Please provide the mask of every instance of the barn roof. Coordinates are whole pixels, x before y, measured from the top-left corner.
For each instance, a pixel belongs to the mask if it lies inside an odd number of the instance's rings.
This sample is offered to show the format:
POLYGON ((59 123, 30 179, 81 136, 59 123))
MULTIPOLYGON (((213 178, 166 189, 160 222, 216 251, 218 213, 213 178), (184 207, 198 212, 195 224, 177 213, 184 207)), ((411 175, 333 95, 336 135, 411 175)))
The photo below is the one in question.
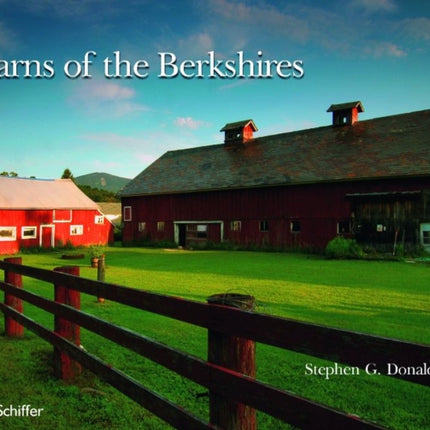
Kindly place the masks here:
POLYGON ((361 121, 345 126, 327 126, 280 134, 254 138, 244 145, 229 147, 221 144, 167 152, 130 182, 121 193, 122 197, 140 195, 174 193, 298 184, 352 180, 359 180, 430 175, 430 110, 414 112, 361 121))
POLYGON ((65 179, 43 180, 37 179, 15 178, 0 176, 0 209, 98 209, 98 205, 85 195, 74 183, 71 179, 65 179))
POLYGON ((227 123, 220 131, 224 131, 233 130, 240 128, 243 128, 249 125, 251 125, 252 129, 255 131, 259 130, 258 129, 252 119, 248 119, 244 120, 231 123, 227 123))
POLYGON ((353 108, 357 108, 359 112, 364 112, 363 104, 359 101, 353 101, 355 102, 350 102, 338 104, 332 104, 327 110, 327 112, 332 112, 336 111, 352 109, 353 108))

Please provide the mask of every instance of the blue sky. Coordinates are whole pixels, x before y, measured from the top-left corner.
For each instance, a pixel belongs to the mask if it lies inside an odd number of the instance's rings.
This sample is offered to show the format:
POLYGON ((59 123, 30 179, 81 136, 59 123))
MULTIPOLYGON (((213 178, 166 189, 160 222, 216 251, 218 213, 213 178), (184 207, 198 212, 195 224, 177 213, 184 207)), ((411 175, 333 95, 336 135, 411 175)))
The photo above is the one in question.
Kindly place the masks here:
POLYGON ((259 129, 255 137, 329 124, 332 118, 326 111, 330 104, 361 100, 365 109, 359 119, 364 119, 430 108, 430 4, 425 1, 376 0, 290 1, 183 0, 179 1, 125 0, 83 0, 79 1, 43 0, 0 0, 0 127, 2 152, 0 171, 15 171, 22 177, 59 178, 66 167, 76 176, 97 171, 133 178, 166 151, 223 142, 219 131, 226 123, 252 118, 259 129), (301 79, 280 77, 274 72, 272 78, 210 77, 206 68, 201 77, 160 78, 160 53, 174 53, 178 62, 207 60, 211 50, 219 61, 237 60, 238 51, 248 60, 302 61, 304 74, 301 79), (148 78, 108 78, 105 74, 104 59, 113 59, 116 51, 128 62, 147 61, 148 78), (65 76, 64 65, 71 60, 70 75, 76 71, 74 62, 81 64, 88 51, 94 51, 88 70, 89 78, 83 78, 84 70, 75 78, 65 76), (26 79, 24 64, 19 64, 14 79, 12 65, 14 61, 34 60, 39 62, 46 77, 37 78, 34 63, 26 79), (43 68, 43 61, 50 61, 54 75, 43 68))

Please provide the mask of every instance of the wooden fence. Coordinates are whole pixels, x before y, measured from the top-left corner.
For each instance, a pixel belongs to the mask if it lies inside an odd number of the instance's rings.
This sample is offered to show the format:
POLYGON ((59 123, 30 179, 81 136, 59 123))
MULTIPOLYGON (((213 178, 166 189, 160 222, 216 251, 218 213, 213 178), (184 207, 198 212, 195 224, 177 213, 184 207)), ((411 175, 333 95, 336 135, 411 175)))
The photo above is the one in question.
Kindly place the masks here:
MULTIPOLYGON (((22 265, 20 258, 0 260, 0 267, 5 273, 5 282, 0 282, 0 289, 5 292, 5 303, 0 303, 0 310, 5 314, 6 334, 21 337, 23 325, 53 345, 56 359, 55 374, 64 378, 72 377, 83 366, 99 376, 120 391, 174 427, 182 429, 243 429, 251 430, 256 428, 255 410, 259 410, 300 428, 317 429, 374 429, 383 427, 374 424, 259 381, 252 375, 245 375, 241 367, 222 358, 218 352, 211 349, 226 345, 235 349, 238 342, 244 342, 246 351, 242 359, 247 361, 252 351, 248 342, 259 342, 364 369, 371 362, 380 370, 387 368, 387 363, 394 363, 400 367, 420 367, 429 360, 430 346, 374 336, 276 317, 223 305, 192 301, 79 277, 79 268, 58 268, 53 271, 22 265), (85 328, 141 355, 209 389, 210 423, 206 422, 147 388, 142 384, 82 349, 79 344, 79 327, 85 328), (208 361, 189 355, 137 333, 113 324, 79 310, 79 292, 85 293, 206 328, 209 334, 208 361), (53 332, 22 314, 22 300, 55 315, 55 328, 53 332), (22 275, 55 284, 55 301, 44 298, 22 288, 22 275)), ((418 375, 402 372, 394 377, 429 386, 430 374, 418 375)))

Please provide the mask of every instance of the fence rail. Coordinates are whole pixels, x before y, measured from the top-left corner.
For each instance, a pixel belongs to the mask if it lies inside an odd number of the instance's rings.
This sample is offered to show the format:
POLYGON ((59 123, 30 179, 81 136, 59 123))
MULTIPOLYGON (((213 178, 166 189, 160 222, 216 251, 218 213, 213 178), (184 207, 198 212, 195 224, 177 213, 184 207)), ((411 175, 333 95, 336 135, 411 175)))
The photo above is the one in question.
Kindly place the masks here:
MULTIPOLYGON (((267 344, 362 368, 372 361, 377 369, 384 369, 387 363, 395 363, 399 366, 423 366, 430 354, 430 346, 406 342, 296 321, 209 303, 202 303, 83 278, 76 275, 21 265, 16 262, 0 261, 0 269, 5 270, 5 282, 0 282, 0 289, 5 292, 5 304, 0 304, 0 309, 6 317, 29 329, 61 351, 176 428, 193 429, 219 428, 220 422, 208 423, 146 388, 138 382, 82 349, 74 342, 65 339, 56 331, 49 330, 21 313, 20 301, 28 302, 54 315, 57 320, 65 320, 79 327, 83 327, 139 354, 207 388, 213 397, 221 397, 229 404, 244 405, 255 410, 260 410, 277 418, 301 428, 323 429, 336 428, 361 429, 373 429, 382 427, 261 382, 254 378, 217 363, 203 360, 132 331, 108 322, 70 306, 47 299, 10 283, 10 274, 25 276, 48 282, 72 292, 82 292, 206 328, 209 332, 267 344)), ((430 375, 404 374, 395 374, 395 377, 430 386, 430 375)), ((226 429, 255 429, 255 421, 252 417, 249 423, 241 427, 224 423, 226 429)), ((210 401, 211 409, 221 408, 218 403, 210 401)), ((211 411, 211 417, 217 417, 219 411, 211 411)))

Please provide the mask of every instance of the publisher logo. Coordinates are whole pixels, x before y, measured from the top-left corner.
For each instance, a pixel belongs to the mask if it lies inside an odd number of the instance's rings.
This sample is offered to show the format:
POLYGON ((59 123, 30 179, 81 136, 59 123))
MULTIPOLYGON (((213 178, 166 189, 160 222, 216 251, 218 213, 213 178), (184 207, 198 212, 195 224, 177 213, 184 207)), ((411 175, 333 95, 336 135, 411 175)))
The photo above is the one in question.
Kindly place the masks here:
POLYGON ((13 417, 39 417, 44 409, 42 408, 35 408, 28 404, 13 406, 15 405, 9 405, 5 406, 0 403, 0 419, 4 418, 13 417))

